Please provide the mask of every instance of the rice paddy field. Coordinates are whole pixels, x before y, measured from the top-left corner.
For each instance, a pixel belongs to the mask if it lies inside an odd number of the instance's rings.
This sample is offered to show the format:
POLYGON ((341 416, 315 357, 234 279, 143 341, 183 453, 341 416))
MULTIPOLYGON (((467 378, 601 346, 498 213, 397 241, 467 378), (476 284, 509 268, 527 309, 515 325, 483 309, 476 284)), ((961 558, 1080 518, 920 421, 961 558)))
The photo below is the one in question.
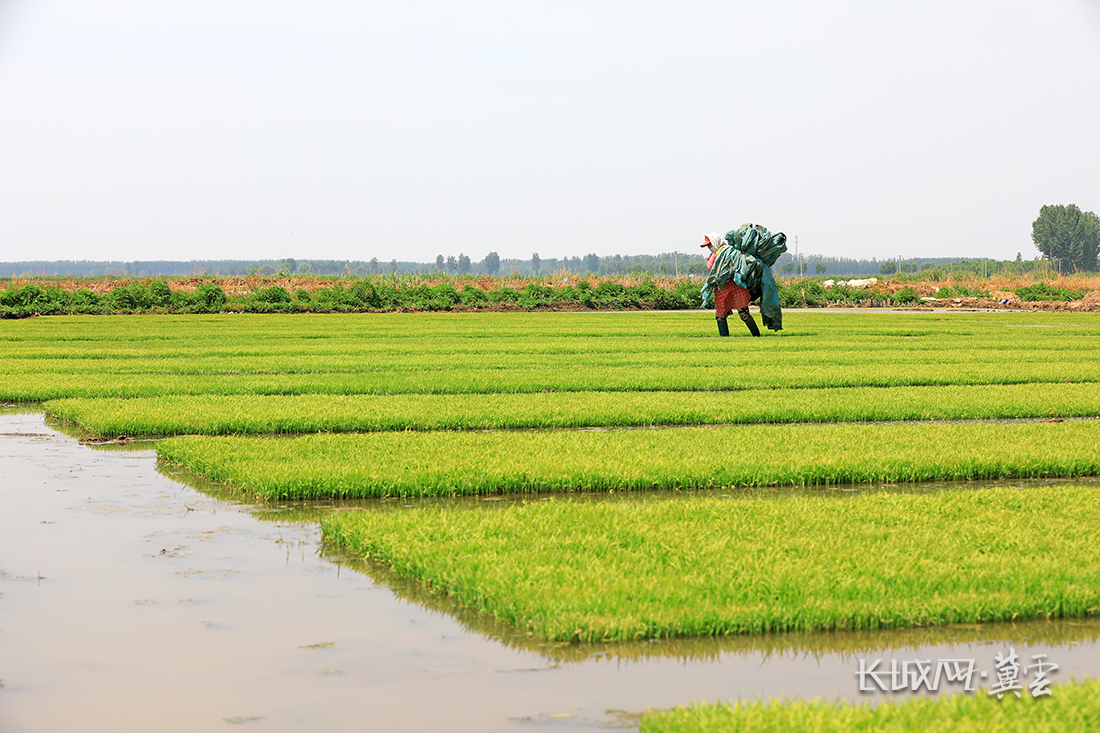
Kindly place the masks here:
MULTIPOLYGON (((780 333, 719 339, 708 313, 458 313, 57 317, 5 322, 0 335, 0 401, 44 403, 48 414, 93 439, 157 435, 160 459, 262 501, 378 499, 366 509, 332 513, 321 520, 326 538, 535 639, 616 641, 763 633, 892 628, 1015 619, 1093 616, 1100 613, 1100 560, 1095 552, 1096 484, 1069 485, 1054 480, 1100 476, 1100 318, 1088 313, 1002 313, 790 312, 780 333), (925 480, 1038 479, 1009 488, 924 490, 925 480), (526 496, 500 503, 393 502, 397 497, 526 496), (632 501, 602 504, 583 500, 593 493, 631 495, 632 501)), ((808 719, 849 729, 870 712, 790 703, 651 715, 642 730, 806 730, 808 719)), ((976 699, 957 708, 903 704, 874 713, 924 728, 989 714, 976 699)), ((1065 692, 1086 697, 1095 716, 1095 685, 1065 692)))
POLYGON ((50 317, 3 324, 0 364, 0 399, 26 402, 71 397, 162 397, 166 395, 272 395, 519 394, 577 392, 624 393, 644 391, 678 392, 883 387, 1100 383, 1095 315, 1008 313, 983 314, 801 313, 790 328, 749 345, 747 331, 721 341, 707 313, 648 313, 591 313, 276 315, 50 317))
POLYGON ((837 423, 948 420, 999 420, 1021 418, 1088 417, 1100 414, 1100 383, 1052 383, 1039 390, 1032 384, 952 385, 882 388, 874 387, 818 388, 810 395, 799 389, 769 390, 764 401, 759 390, 658 392, 649 390, 628 392, 558 391, 536 393, 440 394, 172 395, 150 398, 64 398, 49 401, 52 415, 77 423, 98 435, 266 434, 562 428, 718 425, 777 423, 837 423))
POLYGON ((876 707, 815 701, 797 701, 769 704, 759 701, 744 704, 698 705, 649 715, 642 722, 641 733, 696 733, 700 731, 748 732, 753 731, 813 731, 817 733, 847 733, 851 731, 882 731, 888 733, 952 732, 957 733, 1066 733, 1096 729, 1100 721, 1100 681, 1090 680, 1083 683, 1063 685, 1051 699, 1020 698, 1019 705, 1006 706, 990 695, 956 696, 940 701, 922 699, 903 702, 886 702, 876 707))
POLYGON ((1080 616, 1100 612, 1100 563, 1081 560, 1091 554, 1100 513, 1092 488, 1060 487, 1044 491, 1001 489, 923 494, 875 493, 853 496, 699 497, 691 501, 665 499, 642 503, 532 502, 504 510, 458 511, 438 506, 410 511, 338 512, 322 520, 326 536, 386 562, 400 574, 446 590, 453 597, 538 638, 554 641, 606 641, 787 631, 859 630, 1058 616, 1080 616))

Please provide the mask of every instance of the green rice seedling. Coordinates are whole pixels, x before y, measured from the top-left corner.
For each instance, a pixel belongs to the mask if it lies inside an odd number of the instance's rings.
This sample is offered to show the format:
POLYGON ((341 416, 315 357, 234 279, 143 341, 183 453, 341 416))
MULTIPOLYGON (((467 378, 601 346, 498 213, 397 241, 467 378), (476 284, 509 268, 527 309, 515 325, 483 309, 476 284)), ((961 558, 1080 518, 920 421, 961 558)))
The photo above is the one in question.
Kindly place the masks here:
POLYGON ((994 315, 981 322, 963 315, 937 321, 901 315, 848 317, 844 314, 792 314, 814 317, 797 336, 764 340, 752 350, 730 349, 725 341, 703 334, 696 314, 533 314, 425 314, 360 316, 171 316, 124 320, 60 318, 49 321, 57 327, 45 333, 28 321, 14 322, 15 330, 0 336, 0 398, 23 401, 82 396, 134 396, 172 394, 356 394, 531 393, 545 391, 673 391, 974 384, 1008 384, 1100 381, 1100 321, 1053 319, 1052 328, 1028 328, 1025 317, 994 315))
POLYGON ((956 733, 1067 733, 1097 729, 1100 724, 1100 681, 1089 679, 1051 687, 1051 696, 996 699, 983 691, 968 695, 888 701, 876 705, 821 701, 759 700, 743 703, 697 704, 668 711, 650 711, 640 721, 640 733, 731 733, 765 731, 840 733, 861 730, 885 733, 920 733, 946 731, 956 733))
POLYGON ((1100 509, 1095 487, 1065 485, 1022 490, 1010 488, 922 493, 873 492, 849 496, 791 494, 776 496, 658 498, 651 501, 591 503, 563 499, 531 502, 502 509, 459 509, 430 504, 403 510, 339 512, 322 519, 324 537, 392 567, 394 571, 538 638, 557 641, 597 641, 794 631, 854 630, 1100 614, 1100 558, 1093 550, 1100 509))
MULTIPOLYGON (((589 660, 641 661, 663 659, 719 662, 726 654, 770 656, 815 656, 823 654, 874 656, 889 647, 897 657, 901 652, 939 644, 970 645, 1052 645, 1065 648, 1082 643, 1094 643, 1100 635, 1100 617, 1045 618, 1029 621, 1016 620, 1009 624, 962 624, 885 629, 847 630, 842 634, 814 632, 787 632, 779 634, 743 634, 718 637, 679 637, 662 639, 659 645, 647 639, 635 641, 549 642, 523 632, 408 577, 399 574, 384 563, 348 553, 345 547, 327 544, 327 555, 343 565, 368 577, 404 601, 453 618, 467 630, 491 638, 504 645, 562 663, 577 663, 589 660)), ((319 521, 332 510, 309 502, 300 511, 282 504, 268 510, 258 506, 257 517, 269 516, 270 521, 319 521)), ((582 498, 591 501, 637 501, 638 495, 590 495, 582 498)), ((402 511, 387 502, 381 510, 402 511)), ((369 502, 368 510, 380 510, 377 502, 369 502)), ((342 501, 340 511, 347 511, 347 503, 342 501)), ((643 500, 652 500, 654 494, 646 494, 643 500)), ((366 502, 356 502, 363 509, 366 502)))
POLYGON ((351 395, 317 394, 285 396, 231 395, 168 395, 152 398, 75 398, 50 401, 45 405, 48 413, 99 435, 233 434, 549 428, 820 422, 851 422, 1100 416, 1100 383, 1043 385, 960 385, 925 387, 759 390, 728 392, 556 392, 527 394, 351 395))
POLYGON ((755 370, 743 365, 703 364, 692 367, 670 366, 652 367, 628 366, 591 369, 581 364, 551 368, 470 369, 461 367, 428 371, 414 367, 351 371, 301 371, 294 368, 217 372, 173 373, 111 370, 82 371, 66 370, 40 371, 29 368, 0 373, 0 399, 11 401, 37 401, 80 396, 131 397, 171 394, 449 394, 532 393, 547 391, 698 391, 767 390, 793 388, 884 387, 935 385, 1042 384, 1073 382, 1100 382, 1100 360, 1082 363, 1062 354, 1057 361, 1041 362, 943 364, 778 365, 768 370, 755 370))
POLYGON ((672 391, 973 384, 1008 384, 1100 381, 1100 319, 1091 314, 1004 314, 933 316, 796 313, 789 332, 752 342, 752 349, 734 349, 711 333, 711 324, 699 314, 670 313, 596 314, 517 313, 422 314, 260 316, 244 315, 146 316, 139 318, 53 318, 47 330, 33 320, 6 323, 0 341, 0 399, 25 401, 84 396, 133 396, 172 394, 354 394, 531 393, 544 391, 672 391))
POLYGON ((352 498, 549 492, 703 488, 719 486, 796 486, 1030 477, 1100 475, 1100 421, 1068 421, 1060 423, 1014 423, 781 425, 670 428, 646 430, 494 432, 387 432, 367 434, 318 434, 290 438, 178 436, 158 443, 158 454, 195 472, 267 499, 352 498))

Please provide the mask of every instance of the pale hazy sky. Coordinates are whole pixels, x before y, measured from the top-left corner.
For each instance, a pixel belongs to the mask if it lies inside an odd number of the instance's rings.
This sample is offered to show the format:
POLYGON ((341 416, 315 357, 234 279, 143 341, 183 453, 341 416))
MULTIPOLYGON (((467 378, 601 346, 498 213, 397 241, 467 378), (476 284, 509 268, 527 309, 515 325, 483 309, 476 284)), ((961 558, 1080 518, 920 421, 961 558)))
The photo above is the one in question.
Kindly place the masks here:
POLYGON ((755 221, 798 238, 800 252, 846 257, 943 256, 1033 258, 1030 227, 1042 204, 1069 203, 1100 211, 1100 0, 736 0, 721 2, 454 0, 0 0, 0 261, 72 259, 119 260, 300 258, 434 260, 436 254, 514 257, 697 252, 704 233, 755 221))

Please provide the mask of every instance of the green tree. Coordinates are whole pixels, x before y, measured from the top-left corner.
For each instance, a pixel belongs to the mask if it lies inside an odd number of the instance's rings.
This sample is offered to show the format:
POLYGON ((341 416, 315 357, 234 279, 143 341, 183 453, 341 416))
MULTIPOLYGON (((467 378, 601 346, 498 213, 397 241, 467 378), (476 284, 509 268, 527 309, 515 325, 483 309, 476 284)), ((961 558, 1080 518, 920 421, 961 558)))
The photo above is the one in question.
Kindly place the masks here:
POLYGON ((1100 218, 1093 212, 1082 211, 1075 204, 1042 206, 1038 217, 1033 223, 1032 239, 1039 251, 1047 258, 1058 263, 1063 270, 1094 271, 1097 267, 1097 257, 1100 252, 1100 218))
POLYGON ((435 261, 436 269, 441 272, 444 270, 445 264, 445 260, 443 254, 438 254, 435 261))
POLYGON ((457 260, 459 274, 464 274, 469 273, 471 268, 471 261, 469 257, 462 253, 460 253, 457 260))
POLYGON ((881 263, 879 267, 879 273, 882 275, 891 275, 897 273, 897 262, 893 260, 889 260, 881 263))
POLYGON ((593 273, 599 270, 600 263, 598 255, 591 253, 584 257, 584 266, 588 271, 593 273))
POLYGON ((172 293, 169 284, 162 280, 155 280, 149 284, 148 290, 150 299, 152 305, 162 307, 170 306, 172 293))
POLYGON ((227 299, 226 294, 217 284, 209 283, 198 287, 191 298, 194 309, 203 312, 216 312, 223 306, 227 299))
POLYGON ((494 251, 487 253, 483 261, 483 264, 487 273, 494 276, 500 269, 500 259, 498 253, 494 251))
POLYGON ((814 266, 816 275, 821 275, 825 274, 827 267, 826 263, 818 262, 814 266))
POLYGON ((540 274, 540 267, 541 261, 538 253, 533 253, 531 260, 533 272, 536 276, 540 274))

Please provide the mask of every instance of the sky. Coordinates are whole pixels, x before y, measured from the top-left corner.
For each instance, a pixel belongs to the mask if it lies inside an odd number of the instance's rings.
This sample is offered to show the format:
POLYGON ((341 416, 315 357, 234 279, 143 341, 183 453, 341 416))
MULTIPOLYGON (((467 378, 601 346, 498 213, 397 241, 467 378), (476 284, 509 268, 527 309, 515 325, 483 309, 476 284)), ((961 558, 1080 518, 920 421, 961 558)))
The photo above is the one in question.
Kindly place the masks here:
POLYGON ((1100 213, 1100 0, 749 0, 656 2, 649 0, 460 0, 0 0, 0 261, 53 260, 321 259, 434 261, 436 255, 515 258, 698 252, 704 234, 754 222, 787 234, 789 250, 834 257, 1036 257, 1030 228, 1042 204, 1072 204, 1100 213))

